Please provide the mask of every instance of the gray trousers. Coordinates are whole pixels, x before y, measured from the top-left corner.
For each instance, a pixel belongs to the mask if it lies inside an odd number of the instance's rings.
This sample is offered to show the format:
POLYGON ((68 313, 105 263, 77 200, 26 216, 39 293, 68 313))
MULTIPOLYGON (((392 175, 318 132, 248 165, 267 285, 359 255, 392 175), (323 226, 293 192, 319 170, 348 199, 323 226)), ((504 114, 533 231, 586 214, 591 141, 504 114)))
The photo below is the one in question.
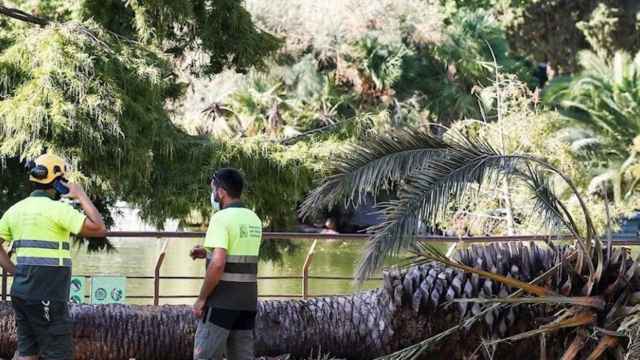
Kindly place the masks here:
POLYGON ((229 330, 214 324, 210 322, 198 321, 197 332, 196 330, 194 345, 194 360, 216 360, 223 359, 225 354, 227 360, 254 360, 254 347, 253 330, 229 330))

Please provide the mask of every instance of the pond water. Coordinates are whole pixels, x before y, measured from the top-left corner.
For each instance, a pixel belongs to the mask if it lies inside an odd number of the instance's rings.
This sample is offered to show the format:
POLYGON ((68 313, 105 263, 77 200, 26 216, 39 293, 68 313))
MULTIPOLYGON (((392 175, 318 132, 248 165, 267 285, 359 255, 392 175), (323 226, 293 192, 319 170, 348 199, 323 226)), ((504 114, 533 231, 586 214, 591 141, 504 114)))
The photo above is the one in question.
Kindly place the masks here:
MULTIPOLYGON (((167 240, 166 256, 161 271, 161 276, 182 277, 203 277, 205 268, 204 260, 193 261, 188 255, 191 247, 201 243, 201 239, 111 238, 117 250, 113 253, 89 253, 83 248, 73 250, 74 264, 74 275, 96 276, 100 275, 115 276, 153 276, 156 260, 167 240)), ((317 243, 310 271, 311 276, 352 277, 365 245, 365 241, 321 241, 317 243)), ((283 254, 282 262, 262 261, 259 265, 259 277, 288 276, 300 276, 306 255, 313 241, 305 240, 294 241, 298 249, 292 254, 283 254)), ((161 304, 191 304, 199 290, 202 279, 161 279, 160 296, 183 296, 179 298, 161 298, 161 304)), ((340 280, 309 279, 310 295, 325 295, 346 294, 381 286, 381 280, 366 281, 361 288, 350 279, 340 280)), ((286 295, 302 295, 302 279, 260 279, 259 284, 259 294, 264 297, 290 297, 286 295)), ((126 291, 129 303, 144 304, 153 303, 151 298, 141 299, 132 297, 153 295, 153 279, 128 279, 126 291)))

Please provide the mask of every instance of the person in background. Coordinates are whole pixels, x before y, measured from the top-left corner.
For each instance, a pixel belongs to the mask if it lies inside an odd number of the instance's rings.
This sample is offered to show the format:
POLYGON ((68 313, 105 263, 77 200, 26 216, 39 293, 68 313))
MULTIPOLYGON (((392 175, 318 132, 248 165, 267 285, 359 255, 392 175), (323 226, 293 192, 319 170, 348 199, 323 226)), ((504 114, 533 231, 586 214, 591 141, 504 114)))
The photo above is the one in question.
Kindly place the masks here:
POLYGON ((336 218, 330 217, 328 218, 327 218, 325 222, 324 227, 320 232, 322 234, 340 234, 337 230, 337 223, 335 219, 336 218))
POLYGON ((36 360, 40 357, 49 360, 73 360, 72 327, 68 307, 70 292, 71 272, 70 233, 87 237, 105 237, 106 228, 101 215, 83 190, 79 185, 67 183, 64 177, 68 167, 60 157, 52 154, 45 154, 37 158, 30 169, 30 180, 34 190, 29 197, 15 204, 5 212, 0 220, 0 265, 8 272, 14 274, 11 292, 12 302, 15 312, 17 331, 18 359, 25 360, 36 360), (6 241, 10 242, 16 253, 17 262, 15 266, 1 244, 6 241), (59 201, 61 196, 78 201, 85 214, 76 210, 69 204, 59 201))
POLYGON ((254 212, 243 205, 241 197, 244 186, 244 181, 240 173, 234 169, 225 168, 216 171, 210 183, 211 189, 211 203, 216 212, 212 215, 204 242, 204 247, 195 247, 191 252, 191 258, 208 258, 205 278, 198 298, 193 307, 193 314, 199 319, 194 344, 194 359, 221 359, 226 348, 226 358, 230 360, 243 359, 254 359, 254 343, 253 334, 258 299, 257 280, 258 258, 262 235, 262 221, 254 212))

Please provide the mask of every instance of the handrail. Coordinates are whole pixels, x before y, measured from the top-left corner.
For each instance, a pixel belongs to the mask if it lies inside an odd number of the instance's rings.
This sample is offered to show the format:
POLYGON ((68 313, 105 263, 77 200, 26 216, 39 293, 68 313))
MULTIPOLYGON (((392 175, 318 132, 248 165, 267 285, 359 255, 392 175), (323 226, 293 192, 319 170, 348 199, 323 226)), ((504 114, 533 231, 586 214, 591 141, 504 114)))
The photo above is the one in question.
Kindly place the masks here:
MULTIPOLYGON (((318 240, 341 240, 345 241, 358 240, 368 240, 369 234, 333 234, 282 232, 264 232, 262 238, 274 240, 314 240, 305 260, 301 276, 259 276, 258 280, 302 280, 302 294, 264 294, 259 296, 263 298, 308 298, 309 294, 309 279, 328 280, 353 280, 353 277, 331 276, 313 276, 308 274, 313 258, 314 250, 318 240)), ((107 237, 118 238, 145 238, 164 239, 164 243, 156 261, 153 276, 129 276, 125 278, 139 280, 154 279, 154 295, 147 295, 127 296, 132 299, 153 299, 154 304, 158 305, 160 299, 169 298, 193 298, 198 296, 184 295, 160 295, 160 280, 201 280, 203 276, 160 276, 160 271, 166 256, 166 251, 169 239, 201 238, 205 237, 205 232, 172 232, 150 231, 144 232, 116 231, 107 233, 107 237)), ((567 235, 522 235, 520 236, 483 236, 467 237, 435 236, 419 236, 417 240, 448 243, 461 241, 468 244, 477 243, 500 242, 559 241, 573 239, 567 235)), ((640 233, 639 236, 619 236, 614 241, 614 246, 640 245, 640 233)), ((4 301, 7 297, 7 278, 13 276, 2 271, 1 297, 4 301)), ((383 280, 379 276, 366 280, 383 280)), ((332 296, 326 295, 314 294, 314 296, 332 296)), ((87 275, 77 275, 80 276, 91 277, 87 275)))
MULTIPOLYGON (((344 233, 336 234, 314 233, 288 232, 263 232, 263 239, 276 240, 367 240, 370 235, 362 233, 344 233)), ((114 231, 106 233, 106 237, 136 238, 205 238, 206 232, 176 232, 154 231, 139 232, 135 231, 114 231)), ((483 242, 506 241, 521 241, 568 240, 573 237, 569 235, 523 235, 519 236, 483 236, 463 237, 464 242, 483 242)), ((418 236, 417 240, 425 240, 439 242, 454 242, 461 239, 457 236, 433 236, 418 236)))
MULTIPOLYGON (((304 277, 300 275, 288 275, 286 276, 258 276, 256 280, 300 280, 304 277)), ((354 280, 354 277, 346 276, 323 276, 309 275, 307 279, 314 280, 346 280, 350 281, 354 280)), ((160 276, 159 279, 164 280, 203 280, 203 276, 160 276)), ((123 276, 129 280, 154 280, 156 277, 152 275, 143 276, 123 276)), ((382 281, 384 277, 369 277, 364 281, 382 281)), ((79 277, 91 278, 93 275, 73 275, 79 277)), ((13 277, 13 275, 7 273, 7 277, 13 277)))
MULTIPOLYGON (((551 241, 572 240, 574 236, 556 234, 558 235, 524 235, 502 236, 469 236, 465 237, 453 236, 436 236, 432 235, 416 236, 417 240, 439 242, 457 242, 461 240, 467 243, 508 242, 518 241, 522 242, 535 241, 551 241)), ((276 240, 368 240, 370 235, 361 233, 337 234, 311 233, 289 232, 263 232, 263 239, 276 240)), ((180 232, 150 231, 141 232, 133 231, 113 231, 106 234, 107 237, 126 238, 204 238, 206 232, 180 232)), ((640 245, 640 234, 637 236, 619 236, 614 239, 614 243, 618 245, 640 245)))

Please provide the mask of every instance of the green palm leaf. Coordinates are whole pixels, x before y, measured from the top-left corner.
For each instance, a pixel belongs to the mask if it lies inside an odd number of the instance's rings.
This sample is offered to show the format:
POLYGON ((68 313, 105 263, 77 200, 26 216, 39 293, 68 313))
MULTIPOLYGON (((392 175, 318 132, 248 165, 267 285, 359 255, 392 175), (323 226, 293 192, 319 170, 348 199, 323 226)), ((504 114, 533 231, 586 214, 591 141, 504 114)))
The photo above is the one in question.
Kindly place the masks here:
POLYGON ((350 146, 342 154, 335 159, 329 170, 333 175, 329 177, 304 200, 300 212, 303 217, 314 215, 323 208, 332 207, 341 202, 357 206, 363 202, 369 194, 375 195, 384 189, 389 189, 396 185, 414 170, 424 166, 426 162, 448 146, 443 141, 432 136, 426 130, 409 128, 395 131, 391 134, 371 139, 365 143, 350 146))
POLYGON ((480 188, 486 183, 500 181, 504 176, 513 177, 528 182, 539 202, 538 207, 548 219, 549 224, 563 224, 577 238, 581 254, 579 263, 586 263, 592 276, 590 284, 596 281, 593 277, 596 272, 591 260, 591 244, 595 231, 587 210, 574 185, 556 169, 539 159, 526 155, 505 155, 496 150, 485 140, 475 137, 469 137, 453 131, 448 132, 445 142, 426 132, 406 129, 369 141, 367 145, 356 146, 336 161, 335 173, 306 199, 303 208, 303 213, 308 214, 316 208, 334 204, 341 200, 358 204, 366 193, 374 193, 391 183, 398 187, 397 198, 379 205, 385 221, 369 229, 371 237, 358 271, 358 278, 363 279, 380 268, 386 255, 395 255, 414 244, 419 227, 424 224, 435 224, 445 215, 449 204, 458 203, 468 194, 472 186, 480 188), (587 226, 586 235, 582 234, 567 209, 562 207, 557 197, 542 179, 544 175, 534 172, 531 168, 537 168, 560 175, 580 201, 587 226))
POLYGON ((623 52, 618 52, 611 61, 599 57, 593 53, 587 51, 581 53, 579 58, 583 71, 572 78, 564 78, 553 81, 545 92, 544 101, 557 107, 565 117, 593 130, 621 154, 622 159, 627 157, 628 151, 627 147, 640 130, 640 56, 633 59, 627 54, 623 52))
POLYGON ((525 172, 519 175, 527 185, 530 191, 534 194, 535 202, 533 209, 534 213, 542 217, 542 224, 548 228, 557 231, 565 229, 577 228, 576 223, 559 198, 553 190, 550 181, 550 177, 546 174, 538 169, 528 166, 525 172))
POLYGON ((395 255, 415 242, 416 231, 423 221, 434 225, 444 214, 449 203, 459 201, 468 191, 471 185, 481 183, 484 178, 488 162, 501 160, 492 158, 490 154, 496 154, 489 144, 478 141, 474 142, 457 133, 450 144, 444 143, 445 147, 440 150, 443 156, 433 157, 423 165, 406 176, 398 193, 398 199, 379 204, 385 220, 380 224, 370 228, 371 238, 358 271, 358 278, 363 279, 380 268, 386 255, 395 255))

